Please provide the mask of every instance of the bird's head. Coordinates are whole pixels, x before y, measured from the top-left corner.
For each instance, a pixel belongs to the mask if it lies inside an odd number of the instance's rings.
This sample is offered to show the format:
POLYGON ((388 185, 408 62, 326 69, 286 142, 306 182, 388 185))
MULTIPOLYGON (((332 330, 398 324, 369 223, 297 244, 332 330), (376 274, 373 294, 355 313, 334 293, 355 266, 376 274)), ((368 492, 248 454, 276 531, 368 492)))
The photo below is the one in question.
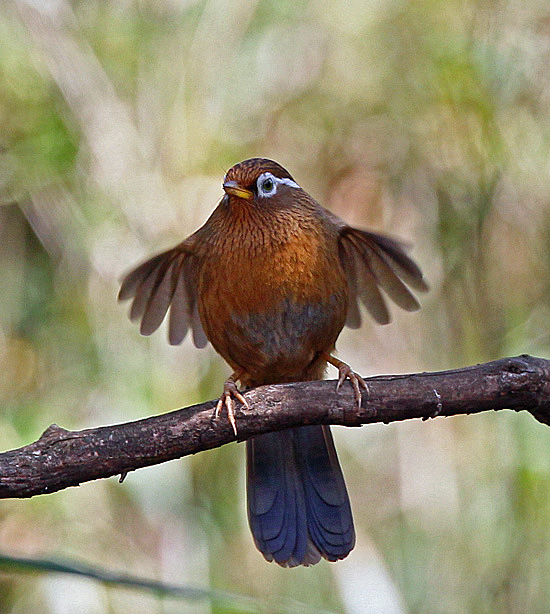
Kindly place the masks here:
POLYGON ((300 186, 295 182, 289 172, 276 162, 272 160, 261 158, 252 158, 237 164, 229 169, 224 179, 223 188, 230 200, 236 199, 260 206, 268 204, 281 204, 292 195, 291 191, 300 190, 300 186))

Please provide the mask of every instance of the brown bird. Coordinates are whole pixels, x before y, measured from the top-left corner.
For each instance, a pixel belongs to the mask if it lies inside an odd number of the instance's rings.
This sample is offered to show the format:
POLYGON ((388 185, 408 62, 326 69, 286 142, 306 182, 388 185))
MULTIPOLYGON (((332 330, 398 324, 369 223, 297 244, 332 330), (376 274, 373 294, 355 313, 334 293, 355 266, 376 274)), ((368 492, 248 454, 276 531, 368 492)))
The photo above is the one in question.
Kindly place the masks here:
MULTIPOLYGON (((148 336, 158 328, 170 307, 168 331, 170 344, 180 344, 190 328, 197 348, 209 342, 233 369, 218 404, 216 416, 225 405, 234 428, 233 398, 245 402, 235 383, 239 381, 245 388, 287 382, 321 379, 328 362, 339 368, 339 385, 348 377, 359 403, 364 381, 345 364, 332 356, 338 335, 345 324, 356 329, 360 324, 359 299, 378 323, 389 323, 389 313, 380 288, 404 310, 414 311, 420 306, 406 285, 418 291, 428 290, 419 268, 405 253, 402 244, 392 238, 351 227, 317 203, 281 165, 269 159, 252 158, 230 168, 223 181, 224 197, 203 226, 179 245, 141 264, 124 278, 118 300, 133 299, 129 318, 141 321, 141 333, 148 336)), ((346 557, 355 545, 355 534, 348 495, 329 426, 306 426, 262 435, 247 441, 247 486, 249 523, 256 545, 266 559, 282 566, 313 565, 323 557, 331 562, 346 557)))

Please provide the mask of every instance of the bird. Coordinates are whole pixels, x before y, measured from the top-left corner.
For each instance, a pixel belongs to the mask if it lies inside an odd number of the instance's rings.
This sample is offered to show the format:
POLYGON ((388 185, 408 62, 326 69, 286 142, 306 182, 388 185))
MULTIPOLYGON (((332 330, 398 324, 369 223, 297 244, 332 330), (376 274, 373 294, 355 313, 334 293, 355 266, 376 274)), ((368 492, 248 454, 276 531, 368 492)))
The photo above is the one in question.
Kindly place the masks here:
MULTIPOLYGON (((406 245, 392 237, 351 227, 312 198, 278 162, 264 158, 251 158, 232 166, 223 177, 223 197, 203 226, 182 242, 140 264, 123 279, 118 297, 120 301, 131 299, 130 320, 140 321, 140 333, 148 336, 158 329, 168 312, 168 343, 179 345, 190 329, 195 346, 202 349, 209 342, 232 369, 216 408, 216 417, 225 409, 236 433, 235 401, 248 405, 242 391, 263 385, 322 379, 328 363, 339 370, 338 388, 350 379, 357 403, 366 387, 364 380, 334 354, 336 341, 344 325, 357 329, 361 323, 361 302, 377 323, 386 324, 391 320, 384 294, 408 312, 420 308, 412 290, 423 292, 429 288, 418 265, 406 254, 406 245)), ((355 533, 349 497, 329 425, 308 425, 260 435, 246 441, 247 514, 255 545, 265 558, 283 567, 310 566, 323 559, 335 561, 345 558, 355 546, 355 533)))

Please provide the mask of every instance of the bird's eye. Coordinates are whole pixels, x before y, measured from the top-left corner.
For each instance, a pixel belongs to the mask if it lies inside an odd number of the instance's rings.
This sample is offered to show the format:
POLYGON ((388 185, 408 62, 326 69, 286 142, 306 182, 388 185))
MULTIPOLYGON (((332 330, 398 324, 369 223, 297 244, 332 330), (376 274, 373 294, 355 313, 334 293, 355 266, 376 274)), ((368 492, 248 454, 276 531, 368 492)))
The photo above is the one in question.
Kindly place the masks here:
POLYGON ((276 192, 276 185, 273 177, 268 176, 259 179, 258 183, 259 193, 264 196, 270 196, 276 192))

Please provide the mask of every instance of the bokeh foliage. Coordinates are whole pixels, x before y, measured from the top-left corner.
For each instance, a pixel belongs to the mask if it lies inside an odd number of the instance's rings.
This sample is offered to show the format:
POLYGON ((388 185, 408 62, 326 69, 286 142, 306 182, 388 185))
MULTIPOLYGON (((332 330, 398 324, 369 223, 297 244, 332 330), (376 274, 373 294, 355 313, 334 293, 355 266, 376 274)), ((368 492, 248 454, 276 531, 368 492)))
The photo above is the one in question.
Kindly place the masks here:
MULTIPOLYGON (((223 172, 236 161, 256 155, 272 157, 288 168, 303 187, 348 221, 410 239, 433 288, 418 314, 396 314, 391 326, 342 333, 339 354, 363 374, 449 368, 522 352, 547 356, 550 349, 550 175, 550 6, 545 0, 285 1, 207 0, 14 2, 0 3, 0 386, 0 442, 4 450, 31 442, 53 421, 70 429, 128 420, 216 397, 229 370, 211 350, 196 351, 188 340, 179 348, 169 348, 162 332, 144 340, 116 302, 117 279, 144 256, 179 241, 202 223, 218 199, 223 172)), ((0 549, 18 555, 75 558, 102 568, 168 582, 304 602, 330 610, 354 613, 547 612, 550 594, 550 432, 527 416, 500 414, 338 431, 337 438, 358 527, 358 547, 344 563, 287 571, 262 562, 246 527, 242 446, 231 446, 128 476, 122 487, 114 479, 27 501, 5 501, 0 508, 0 549)), ((24 576, 4 565, 0 581, 1 612, 227 611, 221 606, 182 602, 78 580, 24 576)))

